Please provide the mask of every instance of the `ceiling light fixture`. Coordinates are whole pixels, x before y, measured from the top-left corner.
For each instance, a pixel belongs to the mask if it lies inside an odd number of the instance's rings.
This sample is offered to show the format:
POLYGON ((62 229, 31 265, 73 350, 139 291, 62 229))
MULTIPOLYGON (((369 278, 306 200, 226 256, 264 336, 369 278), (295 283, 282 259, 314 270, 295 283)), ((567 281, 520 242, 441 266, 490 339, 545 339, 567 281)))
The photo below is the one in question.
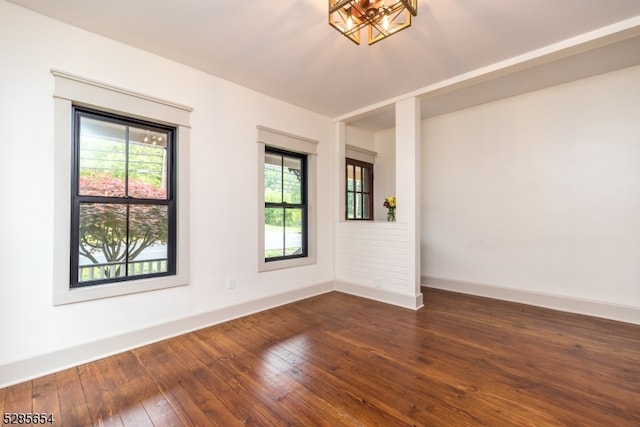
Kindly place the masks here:
POLYGON ((368 45, 373 44, 411 25, 411 17, 417 15, 417 0, 329 0, 329 24, 358 45, 360 44, 360 33, 363 28, 368 27, 368 45))

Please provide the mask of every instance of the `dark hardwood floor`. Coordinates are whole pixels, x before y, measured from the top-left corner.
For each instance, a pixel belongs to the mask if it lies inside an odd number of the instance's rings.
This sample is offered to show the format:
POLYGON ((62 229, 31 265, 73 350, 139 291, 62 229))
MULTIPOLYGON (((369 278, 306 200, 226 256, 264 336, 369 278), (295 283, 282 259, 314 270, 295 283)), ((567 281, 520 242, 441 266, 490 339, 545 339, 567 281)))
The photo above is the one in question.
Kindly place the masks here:
POLYGON ((53 414, 56 426, 112 425, 117 426, 233 426, 237 425, 278 426, 640 426, 640 326, 570 314, 529 306, 424 288, 426 307, 417 312, 334 292, 191 333, 0 390, 0 413, 29 412, 53 414))

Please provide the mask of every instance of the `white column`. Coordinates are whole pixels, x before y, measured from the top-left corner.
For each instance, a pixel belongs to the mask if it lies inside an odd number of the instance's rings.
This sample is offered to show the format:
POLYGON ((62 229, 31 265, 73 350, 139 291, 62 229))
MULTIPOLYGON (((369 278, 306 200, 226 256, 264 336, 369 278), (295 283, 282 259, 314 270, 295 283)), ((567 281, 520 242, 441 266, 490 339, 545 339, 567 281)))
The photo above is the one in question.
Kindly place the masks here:
POLYGON ((407 272, 408 276, 408 281, 416 298, 416 309, 423 305, 420 284, 420 183, 421 178, 420 167, 421 124, 420 115, 420 102, 417 98, 413 97, 397 102, 395 106, 396 118, 396 199, 397 203, 396 218, 398 222, 407 223, 409 231, 408 245, 409 267, 407 272))
POLYGON ((346 165, 345 155, 346 149, 346 124, 343 122, 336 122, 334 125, 334 133, 335 155, 333 164, 338 169, 334 171, 334 192, 339 202, 335 204, 336 208, 334 212, 334 219, 336 222, 345 221, 346 202, 345 200, 346 196, 345 192, 346 184, 346 179, 345 175, 346 165))

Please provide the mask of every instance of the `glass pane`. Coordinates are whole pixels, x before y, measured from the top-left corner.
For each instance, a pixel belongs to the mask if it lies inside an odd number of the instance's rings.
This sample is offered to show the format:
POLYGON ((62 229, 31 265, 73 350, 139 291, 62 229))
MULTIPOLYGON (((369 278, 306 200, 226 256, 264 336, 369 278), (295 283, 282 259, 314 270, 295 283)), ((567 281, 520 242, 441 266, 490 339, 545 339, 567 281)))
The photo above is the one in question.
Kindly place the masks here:
POLYGON ((147 129, 131 127, 129 131, 129 151, 128 190, 129 196, 137 198, 166 199, 167 195, 167 176, 168 170, 167 145, 169 134, 165 132, 158 132, 147 129))
POLYGON ((363 192, 368 193, 370 192, 369 185, 369 177, 370 175, 369 170, 370 169, 362 167, 362 172, 363 192))
POLYGON ((302 209, 286 209, 285 218, 285 255, 302 255, 302 228, 303 224, 302 217, 302 209))
POLYGON ((349 219, 353 219, 355 214, 354 205, 354 193, 347 193, 347 218, 349 219))
POLYGON ((128 257, 129 275, 147 274, 158 273, 167 271, 168 207, 156 205, 130 205, 129 210, 129 238, 128 257))
POLYGON ((302 159, 285 156, 283 156, 283 179, 284 183, 283 190, 284 194, 283 196, 284 202, 291 203, 302 203, 302 159))
POLYGON ((357 192, 362 191, 362 168, 356 165, 355 170, 355 178, 354 176, 355 182, 355 188, 357 192))
POLYGON ((89 203, 80 205, 79 232, 79 282, 125 276, 125 263, 127 250, 126 243, 127 222, 126 205, 96 204, 89 203))
POLYGON ((265 153, 264 185, 265 191, 265 202, 280 203, 282 202, 282 155, 271 153, 265 153))
POLYGON ((264 242, 265 240, 265 259, 283 256, 284 254, 284 237, 285 233, 284 220, 284 208, 265 208, 265 237, 264 242))
POLYGON ((369 219, 370 217, 370 195, 368 194, 363 194, 363 204, 362 208, 363 210, 363 214, 362 218, 365 219, 369 219))
POLYGON ((167 257, 168 206, 138 205, 83 203, 80 207, 79 252, 79 282, 89 281, 134 275, 168 272, 167 257), (127 228, 127 210, 129 208, 129 223, 127 228), (127 229, 129 236, 127 247, 127 229))
POLYGON ((347 165, 347 191, 354 191, 354 167, 351 165, 347 165))
POLYGON ((125 126, 80 116, 79 177, 79 194, 112 197, 125 197, 125 192, 124 178, 125 180, 126 148, 126 130, 125 126))
POLYGON ((357 218, 362 218, 362 193, 356 193, 356 197, 355 216, 357 218))

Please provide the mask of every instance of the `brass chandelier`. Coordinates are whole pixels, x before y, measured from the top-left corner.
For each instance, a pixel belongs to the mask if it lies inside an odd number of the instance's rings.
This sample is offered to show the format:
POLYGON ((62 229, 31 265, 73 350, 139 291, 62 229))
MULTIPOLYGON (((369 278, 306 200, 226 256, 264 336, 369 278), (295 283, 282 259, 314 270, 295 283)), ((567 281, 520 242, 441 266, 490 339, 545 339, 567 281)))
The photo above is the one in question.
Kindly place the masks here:
POLYGON ((411 17, 417 15, 417 0, 329 0, 329 24, 358 45, 360 44, 360 33, 363 28, 368 27, 368 45, 373 44, 411 25, 411 17))

